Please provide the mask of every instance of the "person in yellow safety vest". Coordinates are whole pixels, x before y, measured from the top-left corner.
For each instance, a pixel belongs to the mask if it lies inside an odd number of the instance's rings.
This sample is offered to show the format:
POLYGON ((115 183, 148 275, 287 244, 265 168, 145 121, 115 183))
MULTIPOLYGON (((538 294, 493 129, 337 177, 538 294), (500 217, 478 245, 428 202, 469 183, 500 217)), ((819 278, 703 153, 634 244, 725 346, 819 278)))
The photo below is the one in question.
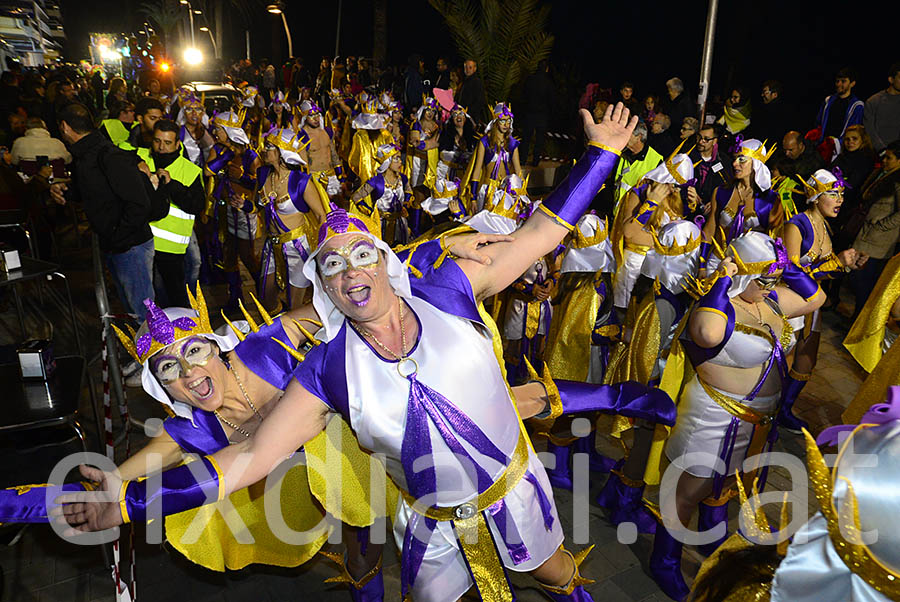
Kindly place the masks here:
POLYGON ((102 121, 99 129, 116 147, 127 140, 131 129, 135 126, 135 108, 133 103, 129 101, 113 101, 110 106, 110 118, 102 121))
POLYGON ((140 148, 150 148, 154 132, 155 123, 163 118, 165 109, 159 100, 151 97, 142 97, 135 105, 135 125, 129 132, 127 140, 117 145, 126 150, 134 150, 140 148))
POLYGON ((646 174, 657 167, 663 160, 662 155, 647 144, 647 127, 644 122, 640 122, 632 134, 627 145, 620 158, 617 165, 614 178, 615 187, 613 191, 614 199, 614 211, 618 210, 621 202, 629 191, 641 181, 646 174))
POLYGON ((151 205, 156 206, 168 200, 168 213, 159 220, 149 222, 154 239, 154 271, 164 290, 157 287, 156 293, 157 299, 166 299, 170 305, 183 307, 182 303, 188 303, 185 286, 184 257, 192 233, 195 215, 203 210, 205 198, 200 168, 184 157, 181 152, 181 143, 178 138, 178 127, 172 120, 158 120, 154 126, 151 149, 138 148, 136 152, 143 162, 140 167, 156 186, 155 198, 151 198, 151 205))

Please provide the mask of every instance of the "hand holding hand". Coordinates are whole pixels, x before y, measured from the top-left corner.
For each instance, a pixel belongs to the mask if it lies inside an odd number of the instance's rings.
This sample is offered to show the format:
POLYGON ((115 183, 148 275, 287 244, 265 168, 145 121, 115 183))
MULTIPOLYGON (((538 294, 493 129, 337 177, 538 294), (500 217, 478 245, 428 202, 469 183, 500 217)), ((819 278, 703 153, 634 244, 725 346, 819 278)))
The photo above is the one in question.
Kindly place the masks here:
POLYGON ((229 204, 234 208, 238 210, 242 209, 244 205, 244 199, 236 195, 229 196, 229 204))
POLYGON ((500 242, 510 242, 514 240, 512 236, 504 235, 475 233, 473 234, 458 234, 444 239, 445 248, 450 250, 452 254, 461 259, 467 259, 485 265, 489 265, 493 262, 489 256, 478 250, 480 246, 500 242))
POLYGON ((849 248, 837 254, 837 257, 841 264, 846 267, 854 268, 858 258, 858 253, 854 248, 849 248))
POLYGON ((122 481, 117 474, 82 465, 79 471, 89 480, 99 483, 99 490, 67 493, 60 496, 55 500, 60 506, 53 507, 49 512, 51 519, 58 523, 66 524, 70 527, 63 533, 68 537, 80 532, 101 531, 122 524, 122 516, 118 498, 122 485, 122 481))
POLYGON ((165 169, 158 169, 156 173, 161 183, 167 183, 171 180, 171 176, 169 172, 165 169))

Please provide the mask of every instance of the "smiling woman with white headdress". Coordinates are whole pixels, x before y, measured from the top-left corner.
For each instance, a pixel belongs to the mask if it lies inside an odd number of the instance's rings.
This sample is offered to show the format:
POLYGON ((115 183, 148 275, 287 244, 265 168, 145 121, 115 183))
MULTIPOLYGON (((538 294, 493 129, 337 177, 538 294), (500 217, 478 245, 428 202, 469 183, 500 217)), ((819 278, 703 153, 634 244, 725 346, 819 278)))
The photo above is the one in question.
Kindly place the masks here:
POLYGON ((374 158, 377 172, 351 195, 351 202, 355 204, 356 210, 365 215, 371 217, 377 214, 381 220, 380 236, 391 246, 406 244, 409 239, 408 215, 407 208, 412 192, 407 176, 402 171, 403 166, 399 148, 391 144, 384 144, 377 148, 374 158))
MULTIPOLYGON (((824 302, 824 295, 814 280, 791 262, 781 242, 759 232, 748 232, 735 239, 725 252, 725 257, 712 277, 694 288, 701 296, 692 310, 681 345, 696 374, 683 386, 676 423, 668 439, 664 452, 681 476, 670 506, 662 508, 667 524, 657 526, 650 569, 657 582, 670 597, 680 600, 688 594, 680 569, 682 543, 672 535, 682 531, 677 525, 687 525, 699 504, 701 532, 717 526, 727 519, 728 484, 733 481, 734 470, 743 470, 744 459, 771 449, 776 431, 773 424, 781 394, 782 380, 787 372, 785 355, 793 343, 793 331, 787 319, 813 312, 824 302)), ((724 538, 700 548, 710 554, 724 538)))
POLYGON ((612 228, 613 246, 617 264, 617 272, 614 278, 614 304, 622 319, 631 299, 632 290, 640 275, 643 262, 647 252, 653 245, 652 231, 674 220, 681 219, 683 212, 681 189, 693 179, 693 165, 687 153, 680 153, 682 143, 669 158, 645 175, 640 185, 631 189, 626 196, 624 204, 619 210, 612 228))

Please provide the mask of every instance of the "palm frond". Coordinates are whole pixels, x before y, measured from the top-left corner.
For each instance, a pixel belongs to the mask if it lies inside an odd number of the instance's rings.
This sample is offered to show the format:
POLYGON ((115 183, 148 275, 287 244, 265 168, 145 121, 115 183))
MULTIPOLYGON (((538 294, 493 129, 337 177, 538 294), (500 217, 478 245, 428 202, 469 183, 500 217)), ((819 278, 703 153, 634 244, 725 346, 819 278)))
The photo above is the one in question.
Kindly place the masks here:
POLYGON ((555 38, 546 31, 551 6, 539 0, 429 0, 429 4, 442 15, 459 53, 465 58, 472 58, 477 61, 484 82, 486 99, 490 102, 506 100, 511 89, 528 73, 534 70, 538 61, 549 56, 555 38))

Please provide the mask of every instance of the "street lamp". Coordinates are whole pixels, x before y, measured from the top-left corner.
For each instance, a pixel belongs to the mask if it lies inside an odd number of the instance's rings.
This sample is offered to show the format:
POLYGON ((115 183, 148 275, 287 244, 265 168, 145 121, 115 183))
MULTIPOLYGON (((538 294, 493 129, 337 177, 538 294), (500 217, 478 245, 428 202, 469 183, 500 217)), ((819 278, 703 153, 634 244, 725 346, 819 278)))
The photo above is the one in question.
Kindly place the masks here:
POLYGON ((185 61, 190 65, 198 65, 203 61, 203 57, 201 51, 195 48, 189 48, 185 50, 184 55, 185 61))
MULTIPOLYGON (((191 39, 191 48, 195 47, 194 28, 194 22, 193 18, 195 12, 192 7, 189 0, 180 0, 180 4, 188 7, 188 12, 190 21, 191 39)), ((195 11, 199 14, 200 14, 200 11, 195 11)))
POLYGON ((203 26, 198 29, 202 32, 207 32, 210 38, 216 58, 219 58, 217 46, 215 40, 211 31, 208 26, 203 26))
POLYGON ((266 9, 269 13, 281 16, 285 31, 288 45, 288 50, 289 58, 293 58, 292 39, 284 11, 282 2, 279 1, 274 3, 269 4, 266 9))

